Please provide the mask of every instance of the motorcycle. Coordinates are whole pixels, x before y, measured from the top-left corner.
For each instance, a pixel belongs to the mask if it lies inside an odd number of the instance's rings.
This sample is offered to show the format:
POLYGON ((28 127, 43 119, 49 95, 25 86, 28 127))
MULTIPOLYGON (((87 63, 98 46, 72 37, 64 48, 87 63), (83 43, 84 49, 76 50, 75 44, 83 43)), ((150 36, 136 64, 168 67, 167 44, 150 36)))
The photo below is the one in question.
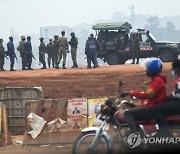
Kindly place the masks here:
MULTIPOLYGON (((142 152, 141 150, 149 150, 151 149, 144 140, 140 138, 144 137, 147 141, 148 138, 155 137, 159 129, 157 124, 153 121, 136 121, 140 129, 139 134, 135 133, 130 133, 130 129, 128 125, 124 122, 124 111, 133 108, 137 106, 133 103, 134 99, 128 100, 121 100, 119 95, 114 101, 106 100, 104 104, 97 104, 95 108, 95 112, 97 116, 102 122, 100 127, 88 127, 81 130, 81 134, 77 137, 73 145, 72 154, 97 154, 104 153, 102 154, 123 153, 127 153, 135 150, 132 148, 139 147, 135 148, 142 152), (114 127, 114 137, 112 138, 111 132, 114 127), (106 129, 109 128, 109 131, 106 129)), ((167 118, 166 120, 171 129, 171 133, 173 137, 180 137, 180 116, 176 115, 177 116, 172 116, 167 118)), ((118 85, 121 86, 122 82, 118 85)))

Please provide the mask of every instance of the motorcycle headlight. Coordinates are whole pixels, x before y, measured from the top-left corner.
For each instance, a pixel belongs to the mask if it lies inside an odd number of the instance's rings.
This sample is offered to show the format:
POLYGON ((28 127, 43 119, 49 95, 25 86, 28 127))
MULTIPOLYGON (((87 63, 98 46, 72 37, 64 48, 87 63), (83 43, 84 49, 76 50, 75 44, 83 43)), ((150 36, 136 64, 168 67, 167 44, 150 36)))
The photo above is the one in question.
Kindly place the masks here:
POLYGON ((102 106, 99 102, 97 105, 96 103, 95 110, 96 111, 94 111, 97 116, 101 113, 101 106, 102 106))
POLYGON ((110 111, 110 108, 106 105, 102 105, 101 108, 101 113, 104 115, 108 115, 110 111))

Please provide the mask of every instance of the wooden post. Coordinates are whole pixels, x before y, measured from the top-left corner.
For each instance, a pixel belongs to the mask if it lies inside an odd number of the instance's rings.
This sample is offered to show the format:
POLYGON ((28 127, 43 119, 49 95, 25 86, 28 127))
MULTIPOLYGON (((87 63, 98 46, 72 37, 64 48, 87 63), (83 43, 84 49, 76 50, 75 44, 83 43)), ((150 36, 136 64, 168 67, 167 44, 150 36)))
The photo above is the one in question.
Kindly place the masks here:
POLYGON ((0 145, 4 146, 5 145, 12 144, 12 142, 11 137, 9 133, 8 126, 7 113, 5 105, 1 103, 0 107, 1 105, 1 109, 2 113, 1 116, 0 116, 2 120, 1 119, 2 123, 1 128, 2 126, 0 140, 0 145))

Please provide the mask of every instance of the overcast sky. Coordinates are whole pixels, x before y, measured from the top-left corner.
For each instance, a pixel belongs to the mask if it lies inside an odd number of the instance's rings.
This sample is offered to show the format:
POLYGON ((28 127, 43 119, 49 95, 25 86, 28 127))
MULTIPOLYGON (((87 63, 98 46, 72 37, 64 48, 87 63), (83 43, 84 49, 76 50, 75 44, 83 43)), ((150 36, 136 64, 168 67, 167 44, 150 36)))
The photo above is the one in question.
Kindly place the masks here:
POLYGON ((39 33, 40 27, 43 26, 67 26, 71 27, 83 23, 92 23, 97 20, 102 19, 106 20, 111 19, 113 12, 122 12, 128 15, 130 15, 129 5, 135 5, 135 14, 141 14, 145 15, 149 14, 156 15, 159 17, 167 16, 180 15, 180 0, 0 0, 0 37, 6 37, 10 35, 10 29, 13 28, 15 32, 20 35, 23 34, 27 35, 34 33, 39 33))

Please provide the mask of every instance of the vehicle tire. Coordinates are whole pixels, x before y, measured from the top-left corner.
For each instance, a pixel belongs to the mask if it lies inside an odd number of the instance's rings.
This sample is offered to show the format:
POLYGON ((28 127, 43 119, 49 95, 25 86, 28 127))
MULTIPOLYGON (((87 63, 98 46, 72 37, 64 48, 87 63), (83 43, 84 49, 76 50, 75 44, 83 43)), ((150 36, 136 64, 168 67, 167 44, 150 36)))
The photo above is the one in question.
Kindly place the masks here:
POLYGON ((119 55, 115 52, 111 53, 110 52, 107 56, 106 61, 109 65, 116 65, 120 63, 120 60, 119 55))
POLYGON ((174 58, 172 52, 170 50, 164 49, 166 50, 162 50, 159 55, 159 59, 160 58, 162 62, 172 62, 174 58))
POLYGON ((89 132, 85 132, 80 134, 80 135, 75 141, 73 145, 72 152, 72 154, 89 154, 87 153, 96 154, 108 154, 112 153, 112 147, 111 149, 107 138, 103 134, 100 138, 100 141, 99 141, 97 146, 95 150, 94 148, 94 151, 88 151, 88 148, 91 143, 96 135, 96 132, 95 131, 91 131, 89 132))

